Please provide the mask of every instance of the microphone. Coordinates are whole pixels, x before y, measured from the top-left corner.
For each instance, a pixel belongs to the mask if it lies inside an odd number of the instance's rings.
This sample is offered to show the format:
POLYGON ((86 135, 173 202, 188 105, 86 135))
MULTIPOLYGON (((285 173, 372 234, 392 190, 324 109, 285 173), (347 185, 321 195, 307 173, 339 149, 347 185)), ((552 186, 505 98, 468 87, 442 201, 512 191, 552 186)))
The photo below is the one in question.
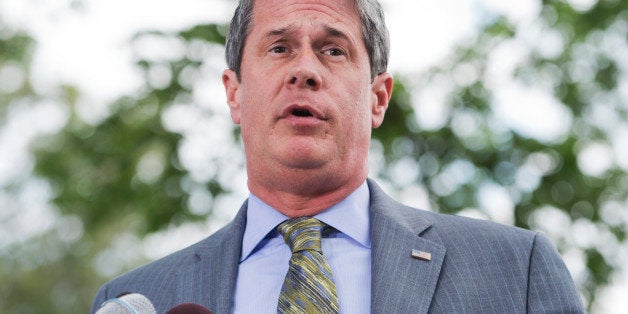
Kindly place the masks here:
POLYGON ((149 299, 142 295, 137 293, 130 293, 126 292, 119 295, 115 298, 110 299, 104 302, 95 314, 156 314, 156 311, 149 299))
POLYGON ((198 304, 190 303, 183 303, 174 307, 166 312, 166 314, 212 314, 212 312, 206 308, 198 304))

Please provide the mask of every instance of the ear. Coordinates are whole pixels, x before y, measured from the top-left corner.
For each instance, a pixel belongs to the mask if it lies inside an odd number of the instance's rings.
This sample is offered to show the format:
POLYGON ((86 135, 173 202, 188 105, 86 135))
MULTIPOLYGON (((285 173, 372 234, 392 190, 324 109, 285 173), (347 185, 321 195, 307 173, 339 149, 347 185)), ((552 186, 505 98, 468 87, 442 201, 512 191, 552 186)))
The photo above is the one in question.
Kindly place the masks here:
POLYGON ((382 123, 392 94, 393 86, 394 81, 392 76, 389 72, 385 72, 376 76, 372 84, 372 91, 373 95, 372 104, 372 127, 375 128, 379 127, 382 123))
POLYGON ((227 100, 228 105, 230 109, 231 118, 235 124, 240 124, 241 110, 241 105, 239 89, 240 87, 240 83, 235 72, 230 69, 228 69, 223 72, 222 79, 226 94, 227 100))

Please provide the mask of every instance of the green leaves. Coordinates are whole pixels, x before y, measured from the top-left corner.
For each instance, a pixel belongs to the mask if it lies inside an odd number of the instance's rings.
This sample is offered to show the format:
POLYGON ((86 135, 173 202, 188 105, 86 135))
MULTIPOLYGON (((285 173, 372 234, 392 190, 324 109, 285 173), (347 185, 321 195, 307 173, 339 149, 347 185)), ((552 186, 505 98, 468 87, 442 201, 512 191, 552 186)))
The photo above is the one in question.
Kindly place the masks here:
MULTIPOLYGON (((420 74, 396 73, 394 91, 383 125, 373 131, 372 175, 394 189, 403 201, 436 211, 484 218, 546 232, 563 253, 569 253, 571 264, 584 266, 574 274, 589 307, 595 304, 597 291, 612 281, 615 267, 623 262, 620 247, 625 243, 628 222, 622 217, 628 203, 625 146, 628 130, 625 100, 625 66, 627 1, 600 0, 590 8, 577 8, 564 1, 545 0, 538 17, 523 24, 498 15, 487 15, 477 36, 459 46, 430 69, 420 74), (543 125, 548 111, 534 111, 543 100, 559 112, 553 123, 564 123, 566 133, 548 137, 526 131, 526 127, 543 125), (517 113, 526 113, 525 119, 515 120, 517 113), (525 127, 514 124, 526 120, 525 127)), ((135 35, 131 41, 137 67, 145 79, 141 88, 108 104, 105 116, 87 121, 80 111, 91 107, 83 101, 81 91, 69 86, 59 86, 54 95, 39 95, 31 88, 30 71, 34 40, 22 33, 0 28, 0 73, 8 77, 18 72, 1 72, 8 66, 23 72, 23 84, 0 93, 0 128, 8 124, 7 108, 21 106, 27 98, 31 103, 52 98, 67 110, 67 122, 59 132, 38 138, 32 145, 33 173, 0 185, 0 207, 10 195, 17 195, 31 179, 50 189, 51 224, 39 233, 7 246, 0 241, 0 275, 5 283, 1 289, 0 312, 85 312, 97 287, 108 278, 145 261, 146 255, 141 253, 143 239, 187 223, 214 221, 217 203, 233 195, 239 171, 245 168, 238 128, 231 124, 220 90, 211 90, 222 72, 226 25, 203 24, 175 33, 148 31, 135 35), (199 155, 190 155, 190 146, 196 147, 199 155)))

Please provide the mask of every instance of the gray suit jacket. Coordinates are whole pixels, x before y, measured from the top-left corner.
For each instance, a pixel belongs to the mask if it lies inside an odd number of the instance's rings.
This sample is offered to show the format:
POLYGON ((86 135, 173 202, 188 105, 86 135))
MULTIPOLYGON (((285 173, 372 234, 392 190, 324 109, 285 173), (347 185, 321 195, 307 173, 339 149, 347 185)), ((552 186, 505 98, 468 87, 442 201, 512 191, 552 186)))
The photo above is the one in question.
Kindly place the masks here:
MULTIPOLYGON (((404 206, 388 197, 372 180, 368 181, 371 196, 370 209, 372 252, 372 295, 371 306, 374 313, 583 313, 584 309, 572 279, 557 251, 547 239, 538 233, 485 221, 434 213, 404 206), (431 253, 431 261, 412 257, 412 250, 431 253)), ((133 292, 143 294, 151 300, 160 314, 178 304, 188 302, 201 304, 217 314, 229 313, 231 309, 246 218, 246 202, 234 220, 216 233, 196 244, 123 275, 104 285, 96 295, 91 311, 96 312, 102 302, 123 292, 133 292)))

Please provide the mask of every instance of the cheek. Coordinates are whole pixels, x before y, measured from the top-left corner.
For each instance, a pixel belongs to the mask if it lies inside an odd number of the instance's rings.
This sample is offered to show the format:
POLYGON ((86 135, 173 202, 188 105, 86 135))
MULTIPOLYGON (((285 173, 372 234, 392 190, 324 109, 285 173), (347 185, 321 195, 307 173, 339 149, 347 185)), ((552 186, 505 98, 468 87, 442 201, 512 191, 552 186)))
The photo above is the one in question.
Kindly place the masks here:
POLYGON ((371 124, 371 118, 372 114, 371 107, 371 94, 369 89, 363 88, 365 89, 354 89, 346 95, 349 97, 348 101, 352 102, 349 112, 346 113, 355 121, 356 127, 365 128, 370 128, 371 124))
POLYGON ((344 136, 357 144, 363 140, 370 139, 371 125, 371 115, 372 117, 369 101, 369 95, 366 91, 352 90, 352 92, 345 94, 343 103, 348 105, 340 107, 342 119, 344 136))
POLYGON ((251 102, 246 102, 243 106, 241 121, 241 126, 248 129, 253 135, 259 132, 262 125, 263 119, 262 114, 259 109, 259 106, 251 102), (258 132, 254 132, 257 128, 258 132))
POLYGON ((259 117, 266 101, 266 96, 263 91, 255 87, 248 86, 243 89, 242 96, 242 119, 249 122, 259 117))

